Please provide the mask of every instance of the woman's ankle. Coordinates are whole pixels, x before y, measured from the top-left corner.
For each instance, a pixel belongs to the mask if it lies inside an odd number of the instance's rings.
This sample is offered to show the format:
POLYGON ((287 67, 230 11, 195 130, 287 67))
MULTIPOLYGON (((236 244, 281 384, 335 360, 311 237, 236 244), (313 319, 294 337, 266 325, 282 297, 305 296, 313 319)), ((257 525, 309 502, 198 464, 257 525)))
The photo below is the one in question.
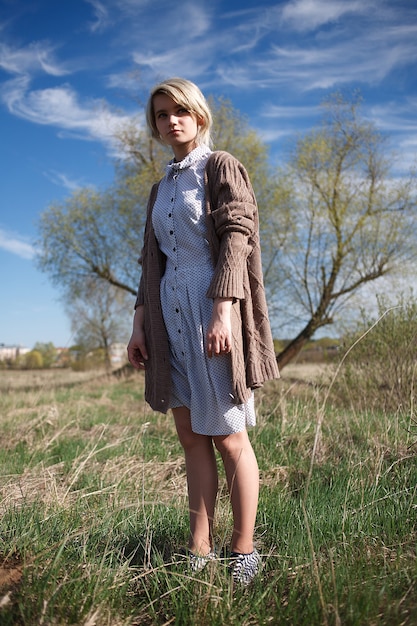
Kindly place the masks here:
POLYGON ((231 552, 242 554, 249 554, 253 552, 254 548, 254 544, 253 539, 247 540, 242 540, 242 537, 235 540, 232 537, 231 548, 231 552))
POLYGON ((206 541, 206 540, 199 542, 194 541, 190 540, 188 547, 189 551, 196 555, 203 556, 207 555, 213 551, 213 545, 212 541, 206 541))

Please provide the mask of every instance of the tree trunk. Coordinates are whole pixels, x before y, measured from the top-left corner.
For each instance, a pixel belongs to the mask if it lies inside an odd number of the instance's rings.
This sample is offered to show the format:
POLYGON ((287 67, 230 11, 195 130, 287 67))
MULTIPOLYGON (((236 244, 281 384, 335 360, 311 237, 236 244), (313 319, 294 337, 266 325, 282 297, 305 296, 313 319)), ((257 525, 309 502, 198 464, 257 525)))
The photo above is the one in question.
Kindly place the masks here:
POLYGON ((325 315, 321 313, 323 307, 320 307, 319 311, 315 314, 301 331, 276 357, 277 363, 280 369, 283 369, 289 362, 293 361, 300 352, 304 346, 313 336, 316 331, 321 327, 327 324, 331 323, 331 319, 326 317, 325 315))
POLYGON ((290 342, 276 357, 277 363, 280 370, 281 370, 299 354, 303 347, 308 341, 311 337, 313 333, 308 332, 307 327, 297 335, 297 337, 290 342))

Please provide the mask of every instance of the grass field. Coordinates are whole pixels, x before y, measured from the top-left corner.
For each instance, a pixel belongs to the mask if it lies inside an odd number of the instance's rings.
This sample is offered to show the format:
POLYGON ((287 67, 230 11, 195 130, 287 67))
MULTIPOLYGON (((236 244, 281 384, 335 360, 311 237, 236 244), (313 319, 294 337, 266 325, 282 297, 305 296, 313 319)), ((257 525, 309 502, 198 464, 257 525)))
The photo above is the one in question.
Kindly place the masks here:
MULTIPOLYGON (((249 589, 233 589, 223 561, 212 563, 199 575, 192 576, 175 560, 175 552, 187 542, 188 520, 184 463, 171 418, 153 413, 143 402, 143 379, 141 373, 122 378, 109 375, 69 378, 63 373, 0 372, 0 625, 74 625, 90 626, 185 625, 205 626, 282 624, 303 625, 413 625, 417 623, 417 497, 416 431, 413 416, 400 410, 391 415, 340 409, 328 389, 331 371, 307 366, 286 367, 282 381, 271 383, 257 394, 258 426, 250 433, 261 471, 261 492, 256 534, 257 548, 265 556, 263 572, 249 589)), ((222 468, 218 465, 222 478, 215 529, 217 547, 227 546, 231 532, 231 518, 222 468)))

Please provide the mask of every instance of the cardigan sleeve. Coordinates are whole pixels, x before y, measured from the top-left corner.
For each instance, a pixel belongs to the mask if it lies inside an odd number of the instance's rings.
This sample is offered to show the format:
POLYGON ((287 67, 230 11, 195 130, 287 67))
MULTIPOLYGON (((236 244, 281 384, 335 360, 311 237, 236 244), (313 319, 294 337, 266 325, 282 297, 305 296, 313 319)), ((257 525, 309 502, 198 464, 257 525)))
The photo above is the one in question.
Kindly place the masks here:
POLYGON ((145 225, 142 250, 139 258, 138 263, 142 268, 134 309, 141 305, 143 305, 145 300, 145 289, 144 266, 146 266, 149 243, 149 236, 151 225, 152 213, 153 205, 156 199, 158 188, 158 183, 152 186, 147 206, 147 215, 145 225))
POLYGON ((257 227, 257 208, 254 193, 246 171, 241 163, 227 153, 216 153, 220 156, 214 160, 214 166, 207 171, 210 211, 215 233, 219 243, 214 274, 206 296, 213 298, 220 297, 244 299, 244 277, 247 270, 247 259, 252 249, 252 239, 257 227))

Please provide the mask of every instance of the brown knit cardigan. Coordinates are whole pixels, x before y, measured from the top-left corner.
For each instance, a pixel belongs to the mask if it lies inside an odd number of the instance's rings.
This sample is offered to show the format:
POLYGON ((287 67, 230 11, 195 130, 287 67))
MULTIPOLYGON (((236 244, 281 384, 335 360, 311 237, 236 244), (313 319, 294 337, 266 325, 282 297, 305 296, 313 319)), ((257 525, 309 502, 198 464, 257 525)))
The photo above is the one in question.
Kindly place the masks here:
MULTIPOLYGON (((217 297, 233 298, 231 323, 232 327, 232 343, 231 352, 233 396, 236 404, 241 404, 248 400, 252 389, 262 386, 265 381, 279 377, 271 332, 263 283, 259 235, 259 222, 256 200, 247 172, 241 163, 227 152, 217 151, 210 155, 205 170, 205 185, 207 236, 211 251, 215 271, 206 297, 213 299, 217 297)), ((166 258, 159 248, 152 225, 151 216, 158 189, 158 183, 152 189, 148 204, 144 241, 141 258, 142 274, 135 306, 144 305, 144 327, 149 357, 145 371, 145 399, 154 410, 166 413, 169 405, 171 385, 170 360, 168 338, 162 314, 159 291, 161 278, 164 274, 166 258)))

